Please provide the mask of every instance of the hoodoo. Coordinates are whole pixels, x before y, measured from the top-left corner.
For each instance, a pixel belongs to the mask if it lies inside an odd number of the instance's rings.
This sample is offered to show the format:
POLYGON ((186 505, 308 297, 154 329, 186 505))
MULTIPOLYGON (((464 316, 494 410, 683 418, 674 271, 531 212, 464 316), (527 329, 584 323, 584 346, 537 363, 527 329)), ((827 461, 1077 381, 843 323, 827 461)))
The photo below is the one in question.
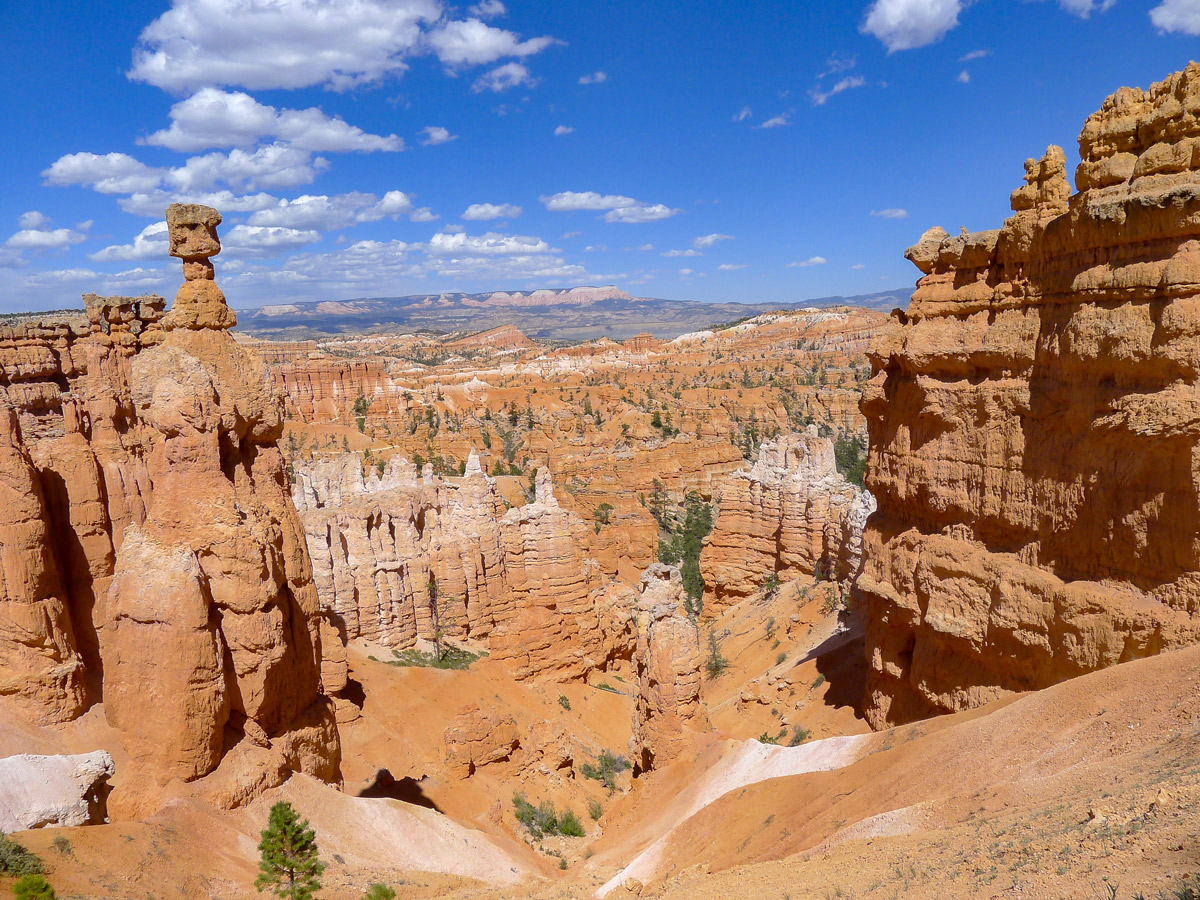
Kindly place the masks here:
POLYGON ((209 207, 174 205, 167 212, 171 253, 183 260, 186 281, 168 313, 161 297, 85 297, 87 318, 64 317, 8 326, 0 332, 0 445, 11 526, 4 529, 4 576, 0 584, 0 694, 11 695, 35 721, 66 722, 102 700, 106 718, 118 731, 138 777, 122 778, 113 802, 137 805, 136 791, 176 778, 188 781, 210 774, 228 756, 236 756, 216 797, 223 805, 242 803, 295 770, 338 781, 339 743, 329 693, 345 685, 344 657, 335 652, 323 663, 322 642, 339 642, 337 628, 320 613, 300 522, 290 499, 284 460, 277 446, 283 419, 259 364, 226 333, 236 320, 212 278, 220 215, 209 207))
POLYGON ((1043 688, 1070 677, 1200 640, 1200 478, 1197 467, 1200 413, 1200 66, 1194 63, 1146 91, 1122 88, 1088 119, 1079 138, 1078 192, 1071 195, 1061 148, 1025 163, 1025 183, 1010 198, 1014 213, 999 230, 952 236, 933 228, 906 255, 923 273, 906 314, 899 315, 870 351, 874 372, 861 400, 871 436, 866 484, 879 501, 864 537, 864 570, 856 585, 866 622, 870 671, 865 711, 875 727, 971 707, 1011 692, 1043 688))

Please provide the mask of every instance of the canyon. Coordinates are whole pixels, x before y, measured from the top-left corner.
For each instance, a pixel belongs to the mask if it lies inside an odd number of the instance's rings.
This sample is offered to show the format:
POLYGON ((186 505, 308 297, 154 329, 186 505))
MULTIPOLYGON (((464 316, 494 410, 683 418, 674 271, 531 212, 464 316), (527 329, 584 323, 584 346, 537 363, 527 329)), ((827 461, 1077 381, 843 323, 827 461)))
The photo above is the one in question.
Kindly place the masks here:
MULTIPOLYGON (((1160 891, 1195 871, 1200 699, 1200 514, 1196 473, 1200 268, 1200 64, 1143 90, 1119 89, 1084 124, 1073 191, 1060 147, 1029 161, 1001 229, 956 236, 931 228, 905 254, 921 274, 910 303, 890 314, 853 306, 772 310, 668 337, 642 328, 567 344, 485 316, 445 333, 353 329, 376 301, 274 306, 254 318, 343 317, 337 333, 298 332, 275 341, 243 332, 215 277, 220 212, 176 203, 166 210, 169 253, 183 263, 176 299, 84 296, 84 311, 0 323, 0 825, 39 857, 64 897, 253 897, 257 838, 271 804, 285 800, 315 827, 326 867, 322 896, 350 900, 378 881, 406 898, 836 896, 1079 896, 1082 884, 1160 891)), ((406 308, 506 311, 640 302, 615 288, 412 297, 406 308)))

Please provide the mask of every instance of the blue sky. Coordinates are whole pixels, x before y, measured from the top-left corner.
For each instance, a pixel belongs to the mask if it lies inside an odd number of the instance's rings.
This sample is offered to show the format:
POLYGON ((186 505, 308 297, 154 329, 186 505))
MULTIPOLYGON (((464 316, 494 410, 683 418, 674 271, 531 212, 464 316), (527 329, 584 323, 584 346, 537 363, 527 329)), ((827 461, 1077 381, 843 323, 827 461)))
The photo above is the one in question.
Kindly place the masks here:
POLYGON ((174 198, 212 203, 225 215, 217 277, 233 306, 455 290, 472 291, 615 283, 636 294, 668 298, 776 302, 889 289, 913 283, 917 273, 900 255, 928 226, 998 228, 1027 158, 1058 142, 1072 164, 1083 119, 1120 85, 1147 86, 1200 55, 1200 0, 976 0, 858 0, 842 2, 483 2, 456 7, 434 0, 126 0, 120 3, 0 3, 6 139, 0 142, 0 311, 77 306, 80 292, 173 294, 181 279, 178 261, 167 260, 162 210, 174 198))

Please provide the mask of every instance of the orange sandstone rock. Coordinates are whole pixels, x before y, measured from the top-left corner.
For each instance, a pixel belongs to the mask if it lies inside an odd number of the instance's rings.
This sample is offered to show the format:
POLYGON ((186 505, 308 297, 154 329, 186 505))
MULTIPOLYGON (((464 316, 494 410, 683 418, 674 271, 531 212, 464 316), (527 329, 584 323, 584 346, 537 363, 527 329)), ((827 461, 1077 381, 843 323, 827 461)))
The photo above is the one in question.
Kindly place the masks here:
POLYGON ((1000 230, 952 237, 931 230, 906 254, 923 273, 910 305, 877 340, 871 352, 873 375, 861 399, 871 441, 867 483, 880 505, 863 535, 865 564, 855 590, 864 611, 870 670, 865 712, 875 727, 973 706, 1015 691, 1038 689, 1085 672, 1200 640, 1200 509, 1196 457, 1200 434, 1200 193, 1200 161, 1193 150, 1200 138, 1200 66, 1194 63, 1145 91, 1122 88, 1086 121, 1081 135, 1076 194, 1071 194, 1060 148, 1025 164, 1025 184, 1011 195, 1013 214, 1000 230))
POLYGON ((762 445, 758 459, 750 469, 736 472, 726 480, 721 492, 720 510, 699 561, 707 592, 704 609, 706 614, 715 614, 757 591, 773 572, 785 577, 821 571, 830 578, 847 581, 856 575, 860 564, 862 527, 875 506, 873 496, 846 481, 836 468, 833 443, 813 431, 787 435, 762 445))
POLYGON ((643 573, 641 593, 637 601, 637 642, 633 657, 638 689, 630 748, 635 773, 648 771, 672 760, 688 745, 690 735, 710 730, 710 724, 700 698, 702 664, 697 623, 686 613, 685 596, 678 568, 655 563, 643 573))

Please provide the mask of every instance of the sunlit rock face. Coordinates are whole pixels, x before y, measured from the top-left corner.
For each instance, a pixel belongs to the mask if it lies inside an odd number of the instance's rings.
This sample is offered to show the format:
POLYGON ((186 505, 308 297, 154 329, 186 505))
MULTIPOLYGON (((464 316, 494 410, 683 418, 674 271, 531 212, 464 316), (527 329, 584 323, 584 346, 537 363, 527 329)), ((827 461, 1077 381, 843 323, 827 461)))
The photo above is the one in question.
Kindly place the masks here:
POLYGON ((861 401, 871 435, 867 485, 879 502, 864 534, 864 570, 856 585, 866 620, 870 673, 865 712, 875 727, 968 707, 1200 639, 1200 478, 1196 444, 1200 429, 1200 66, 1194 64, 1145 91, 1122 88, 1087 120, 1079 139, 1081 161, 1072 195, 1059 147, 1025 164, 1025 183, 1011 195, 1012 214, 1001 229, 952 237, 934 228, 905 254, 923 273, 906 315, 899 315, 871 349, 873 374, 861 401))
MULTIPOLYGON (((85 297, 86 316, 23 321, 0 329, 0 450, 4 499, 0 513, 0 693, 9 695, 37 721, 61 723, 99 700, 146 783, 198 779, 235 754, 242 784, 223 802, 243 801, 294 769, 338 781, 339 745, 330 702, 322 686, 322 640, 337 635, 320 613, 302 531, 290 498, 285 463, 277 445, 283 421, 260 364, 227 334, 235 318, 212 278, 220 215, 208 207, 176 206, 167 211, 172 256, 183 258, 186 281, 169 312, 161 297, 85 297)), ((324 667, 327 688, 344 685, 343 669, 324 667)))
POLYGON ((722 486, 719 513, 701 556, 701 571, 706 585, 705 614, 714 614, 758 591, 772 574, 784 578, 816 573, 845 582, 855 577, 860 567, 862 527, 874 507, 872 496, 849 482, 837 471, 832 440, 818 436, 814 429, 763 443, 753 467, 732 474, 722 486))

